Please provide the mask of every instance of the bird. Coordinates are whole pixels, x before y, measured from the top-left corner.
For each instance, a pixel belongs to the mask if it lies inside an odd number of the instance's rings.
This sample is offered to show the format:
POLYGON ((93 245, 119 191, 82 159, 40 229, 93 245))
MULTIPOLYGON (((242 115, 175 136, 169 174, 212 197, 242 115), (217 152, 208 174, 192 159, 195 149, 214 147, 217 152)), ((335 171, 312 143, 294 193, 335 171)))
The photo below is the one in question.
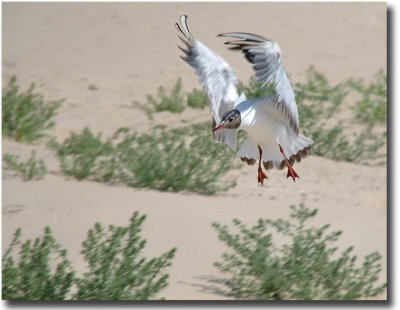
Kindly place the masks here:
POLYGON ((253 165, 258 161, 257 179, 259 184, 263 185, 268 176, 261 166, 267 171, 275 167, 279 169, 287 168, 287 178, 291 177, 294 183, 299 176, 293 167, 295 162, 299 162, 308 155, 313 143, 312 139, 300 134, 298 110, 292 85, 283 64, 282 53, 278 44, 274 41, 255 34, 243 32, 231 32, 219 34, 218 37, 229 38, 225 43, 230 50, 241 52, 254 69, 257 82, 263 87, 268 86, 273 88, 273 93, 255 98, 247 99, 243 91, 239 96, 238 87, 238 79, 232 67, 219 55, 195 38, 190 31, 187 23, 188 15, 181 15, 179 23, 175 23, 175 27, 179 31, 178 37, 182 42, 184 47, 177 46, 184 53, 180 57, 194 69, 208 97, 212 116, 212 133, 214 141, 225 144, 235 152, 236 156, 249 165, 253 165), (247 134, 247 138, 236 151, 238 130, 244 130, 247 134))

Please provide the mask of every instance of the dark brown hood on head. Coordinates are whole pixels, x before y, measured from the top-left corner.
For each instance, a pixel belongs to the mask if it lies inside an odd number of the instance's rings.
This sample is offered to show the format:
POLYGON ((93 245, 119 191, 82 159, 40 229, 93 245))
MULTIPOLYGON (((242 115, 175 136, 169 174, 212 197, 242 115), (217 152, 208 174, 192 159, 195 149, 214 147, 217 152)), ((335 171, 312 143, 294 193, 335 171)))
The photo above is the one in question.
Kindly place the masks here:
POLYGON ((239 111, 235 109, 236 110, 231 110, 227 112, 224 114, 220 123, 221 124, 219 124, 213 128, 213 131, 217 130, 221 128, 236 129, 240 126, 241 122, 241 115, 239 111))

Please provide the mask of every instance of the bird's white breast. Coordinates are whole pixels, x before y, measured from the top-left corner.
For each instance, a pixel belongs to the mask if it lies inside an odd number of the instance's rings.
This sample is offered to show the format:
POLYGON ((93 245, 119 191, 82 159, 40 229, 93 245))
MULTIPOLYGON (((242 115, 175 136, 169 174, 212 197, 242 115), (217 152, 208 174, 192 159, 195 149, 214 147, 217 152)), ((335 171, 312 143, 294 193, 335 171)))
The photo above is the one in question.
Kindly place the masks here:
POLYGON ((282 139, 286 134, 285 128, 282 123, 277 120, 267 113, 267 109, 265 109, 265 104, 262 100, 258 99, 251 99, 243 102, 236 107, 241 114, 241 122, 240 129, 245 130, 256 143, 261 145, 270 144, 276 144, 277 138, 282 139))

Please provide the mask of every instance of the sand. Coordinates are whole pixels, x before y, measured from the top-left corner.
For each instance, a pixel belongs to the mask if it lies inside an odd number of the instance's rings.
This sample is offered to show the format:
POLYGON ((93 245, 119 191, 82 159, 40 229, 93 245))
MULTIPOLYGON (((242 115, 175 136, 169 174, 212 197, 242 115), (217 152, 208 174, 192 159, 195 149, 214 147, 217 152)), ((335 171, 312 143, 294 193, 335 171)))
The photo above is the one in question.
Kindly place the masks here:
MULTIPOLYGON (((199 88, 196 75, 179 59, 174 25, 180 14, 188 14, 192 32, 198 38, 223 56, 236 70, 240 79, 247 81, 252 74, 250 66, 237 54, 227 51, 216 34, 229 31, 255 32, 278 41, 283 51, 286 68, 294 81, 304 81, 306 69, 312 64, 334 83, 350 78, 371 79, 378 70, 386 68, 386 7, 384 3, 354 4, 142 4, 49 4, 4 3, 3 8, 3 87, 14 74, 24 89, 33 81, 48 100, 66 98, 56 119, 56 126, 51 132, 60 142, 72 131, 81 131, 86 125, 95 132, 102 131, 106 136, 124 125, 143 132, 158 123, 174 126, 182 121, 193 122, 209 120, 209 111, 188 110, 181 114, 162 113, 150 122, 142 111, 131 108, 132 100, 143 100, 148 93, 154 94, 160 85, 171 87, 178 77, 182 77, 184 90, 199 88)), ((303 203, 308 207, 320 209, 316 224, 330 223, 334 229, 344 231, 339 243, 343 247, 354 245, 356 254, 362 256, 377 250, 383 255, 383 272, 379 280, 386 281, 387 221, 387 184, 386 166, 363 166, 311 156, 295 167, 302 179, 295 183, 285 177, 285 171, 270 171, 268 182, 263 187, 256 185, 256 167, 245 167, 231 174, 237 178, 237 186, 218 196, 208 197, 191 194, 164 193, 69 179, 60 175, 57 159, 44 145, 29 145, 3 140, 3 153, 21 154, 25 159, 34 148, 38 156, 46 160, 51 173, 40 181, 23 182, 17 177, 3 176, 3 238, 3 252, 17 226, 22 228, 25 237, 39 236, 46 225, 51 226, 57 239, 67 249, 76 269, 81 272, 86 269, 79 252, 87 231, 95 222, 126 225, 135 209, 147 215, 143 235, 148 241, 146 255, 158 255, 175 246, 179 250, 170 269, 170 285, 159 295, 171 299, 197 300, 229 298, 220 294, 203 278, 221 275, 213 264, 226 249, 211 226, 212 222, 227 223, 236 217, 250 224, 262 217, 278 218, 288 215, 290 205, 303 203)))

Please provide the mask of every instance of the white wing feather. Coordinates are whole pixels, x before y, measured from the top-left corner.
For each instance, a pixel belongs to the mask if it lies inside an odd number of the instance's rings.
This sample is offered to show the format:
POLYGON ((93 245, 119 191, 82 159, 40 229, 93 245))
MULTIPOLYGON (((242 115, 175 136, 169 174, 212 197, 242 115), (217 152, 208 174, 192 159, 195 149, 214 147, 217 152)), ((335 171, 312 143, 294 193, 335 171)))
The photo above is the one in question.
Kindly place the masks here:
MULTIPOLYGON (((180 57, 194 68, 196 73, 208 96, 213 119, 213 124, 219 124, 225 112, 232 110, 239 100, 245 100, 244 96, 239 96, 236 86, 237 82, 237 78, 232 69, 225 60, 202 43, 194 38, 188 29, 186 16, 181 16, 180 20, 181 24, 175 24, 177 29, 184 35, 184 38, 178 36, 186 46, 186 49, 179 47, 182 52, 186 55, 180 57)), ((225 143, 235 151, 236 149, 237 133, 237 129, 221 129, 213 133, 214 140, 218 142, 225 143)))
POLYGON ((242 51, 248 61, 253 64, 253 68, 257 79, 262 85, 269 84, 273 86, 275 93, 274 105, 277 111, 276 115, 283 121, 289 132, 298 137, 299 131, 299 126, 298 111, 293 88, 283 65, 281 51, 277 43, 257 35, 239 32, 233 32, 221 34, 218 36, 235 38, 239 40, 230 41, 226 42, 232 50, 238 50, 242 51))

